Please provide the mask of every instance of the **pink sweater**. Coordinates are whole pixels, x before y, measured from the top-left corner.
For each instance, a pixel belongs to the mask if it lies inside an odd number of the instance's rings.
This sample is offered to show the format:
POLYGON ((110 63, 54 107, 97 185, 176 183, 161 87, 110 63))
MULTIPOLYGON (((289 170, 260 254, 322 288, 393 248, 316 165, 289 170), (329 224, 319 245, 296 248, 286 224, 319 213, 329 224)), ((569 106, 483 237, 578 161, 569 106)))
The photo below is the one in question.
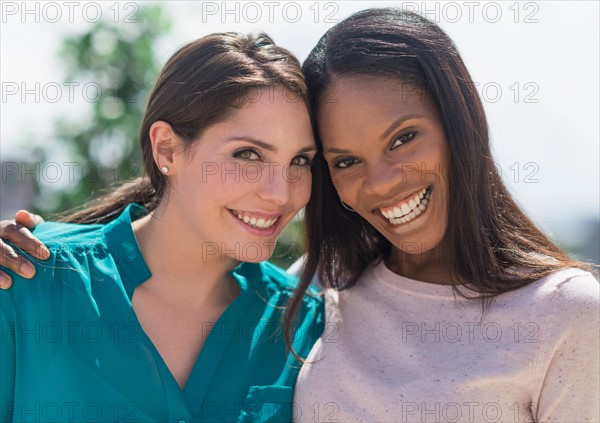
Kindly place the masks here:
POLYGON ((353 288, 340 292, 326 290, 326 330, 313 348, 298 378, 295 390, 295 421, 306 422, 600 422, 600 286, 591 274, 575 269, 566 269, 515 291, 498 296, 482 320, 480 302, 453 298, 451 287, 408 279, 391 272, 382 261, 377 266, 367 269, 353 288))

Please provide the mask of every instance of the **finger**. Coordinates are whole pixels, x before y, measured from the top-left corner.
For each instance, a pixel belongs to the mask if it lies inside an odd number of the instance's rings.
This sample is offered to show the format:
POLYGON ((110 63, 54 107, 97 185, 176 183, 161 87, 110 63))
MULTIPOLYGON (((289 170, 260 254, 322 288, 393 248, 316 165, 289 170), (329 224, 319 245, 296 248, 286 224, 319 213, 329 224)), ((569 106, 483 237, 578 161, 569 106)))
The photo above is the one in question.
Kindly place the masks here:
POLYGON ((32 214, 25 210, 19 210, 15 215, 16 222, 21 224, 29 229, 32 229, 39 224, 44 222, 44 219, 40 216, 36 214, 32 214))
POLYGON ((23 277, 28 279, 32 278, 35 274, 35 268, 29 261, 24 258, 17 255, 13 249, 7 244, 3 242, 0 242, 0 265, 1 265, 13 271, 23 277))
MULTIPOLYGON (((12 241, 15 245, 34 257, 43 260, 47 259, 50 255, 50 253, 44 244, 40 242, 37 238, 32 235, 28 228, 24 227, 22 224, 16 223, 18 224, 12 224, 5 227, 2 232, 2 237, 12 241)), ((0 244, 2 244, 1 240, 0 244)))
POLYGON ((12 280, 9 275, 4 272, 0 270, 0 289, 6 289, 10 288, 11 284, 12 284, 12 280))

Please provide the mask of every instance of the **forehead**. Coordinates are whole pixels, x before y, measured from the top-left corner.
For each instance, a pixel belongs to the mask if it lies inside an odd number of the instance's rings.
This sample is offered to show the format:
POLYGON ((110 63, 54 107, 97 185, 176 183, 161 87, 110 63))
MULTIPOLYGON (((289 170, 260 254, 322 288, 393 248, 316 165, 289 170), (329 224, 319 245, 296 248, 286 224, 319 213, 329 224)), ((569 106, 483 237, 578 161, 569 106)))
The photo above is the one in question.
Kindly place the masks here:
POLYGON ((438 115, 437 110, 433 102, 423 89, 413 84, 396 79, 384 77, 358 76, 354 77, 343 77, 334 79, 329 95, 321 102, 318 118, 319 129, 324 141, 336 139, 351 134, 359 136, 373 135, 373 131, 380 134, 389 126, 392 121, 404 116, 420 117, 438 121, 438 115))
POLYGON ((241 99, 245 100, 241 106, 233 109, 229 114, 225 122, 235 123, 254 124, 258 126, 263 126, 277 123, 279 119, 294 120, 295 117, 300 125, 306 123, 303 119, 309 120, 308 110, 305 102, 301 97, 284 87, 276 86, 248 90, 241 99))
POLYGON ((247 99, 242 106, 233 109, 224 120, 207 128, 203 137, 223 138, 233 133, 262 139, 271 143, 278 143, 311 142, 313 133, 307 106, 303 100, 289 91, 281 87, 269 87, 253 90, 247 95, 247 99))

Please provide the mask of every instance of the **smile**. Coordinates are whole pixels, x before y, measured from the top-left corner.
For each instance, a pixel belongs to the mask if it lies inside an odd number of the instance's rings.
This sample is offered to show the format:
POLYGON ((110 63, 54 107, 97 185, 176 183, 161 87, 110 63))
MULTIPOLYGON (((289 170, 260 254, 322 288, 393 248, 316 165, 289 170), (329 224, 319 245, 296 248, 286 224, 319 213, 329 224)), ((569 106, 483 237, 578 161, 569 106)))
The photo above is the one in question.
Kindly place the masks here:
POLYGON ((413 194, 407 199, 402 200, 400 203, 392 206, 378 209, 381 213, 391 224, 396 225, 404 224, 409 222, 421 214, 426 210, 431 194, 431 186, 419 191, 413 194))
POLYGON ((263 216, 243 211, 230 210, 232 214, 236 217, 241 221, 250 226, 255 228, 265 230, 270 228, 276 223, 280 216, 263 216))

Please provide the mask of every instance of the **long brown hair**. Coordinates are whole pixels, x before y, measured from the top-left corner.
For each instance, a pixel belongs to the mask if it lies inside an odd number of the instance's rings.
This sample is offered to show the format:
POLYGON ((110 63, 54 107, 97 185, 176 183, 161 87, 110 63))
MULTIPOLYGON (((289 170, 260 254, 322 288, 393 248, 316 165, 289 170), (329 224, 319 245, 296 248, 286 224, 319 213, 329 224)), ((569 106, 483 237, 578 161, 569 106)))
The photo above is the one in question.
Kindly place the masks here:
POLYGON ((254 88, 281 86, 290 91, 308 106, 307 87, 299 62, 289 51, 275 45, 272 39, 264 33, 245 35, 231 32, 208 35, 182 47, 165 64, 150 95, 140 131, 140 141, 145 175, 141 179, 127 182, 114 191, 92 201, 83 210, 69 214, 60 221, 78 223, 104 223, 113 219, 131 202, 139 203, 151 211, 157 207, 167 188, 167 179, 160 171, 154 161, 149 133, 152 124, 159 120, 168 122, 174 131, 184 142, 184 148, 189 149, 207 127, 224 119, 231 110, 240 107, 248 101, 248 92, 254 88))
MULTIPOLYGON (((303 68, 309 87, 309 95, 315 126, 320 104, 335 98, 335 78, 342 76, 386 76, 415 85, 426 92, 434 101, 441 115, 451 153, 448 230, 446 234, 450 251, 445 252, 453 268, 453 273, 472 283, 476 295, 469 296, 453 282, 453 291, 461 297, 482 299, 483 312, 494 296, 522 287, 561 268, 574 267, 589 270, 587 266, 568 257, 537 228, 515 202, 502 182, 491 157, 487 124, 482 104, 471 78, 453 42, 436 24, 416 14, 393 8, 362 10, 336 25, 323 36, 304 62, 303 68)), ((389 241, 360 216, 345 209, 341 204, 322 153, 322 146, 317 133, 319 153, 313 168, 313 193, 304 213, 307 238, 305 266, 298 289, 288 305, 284 321, 286 344, 291 348, 292 333, 290 324, 315 273, 324 287, 343 289, 352 286, 367 266, 383 258, 392 247, 389 241)))

